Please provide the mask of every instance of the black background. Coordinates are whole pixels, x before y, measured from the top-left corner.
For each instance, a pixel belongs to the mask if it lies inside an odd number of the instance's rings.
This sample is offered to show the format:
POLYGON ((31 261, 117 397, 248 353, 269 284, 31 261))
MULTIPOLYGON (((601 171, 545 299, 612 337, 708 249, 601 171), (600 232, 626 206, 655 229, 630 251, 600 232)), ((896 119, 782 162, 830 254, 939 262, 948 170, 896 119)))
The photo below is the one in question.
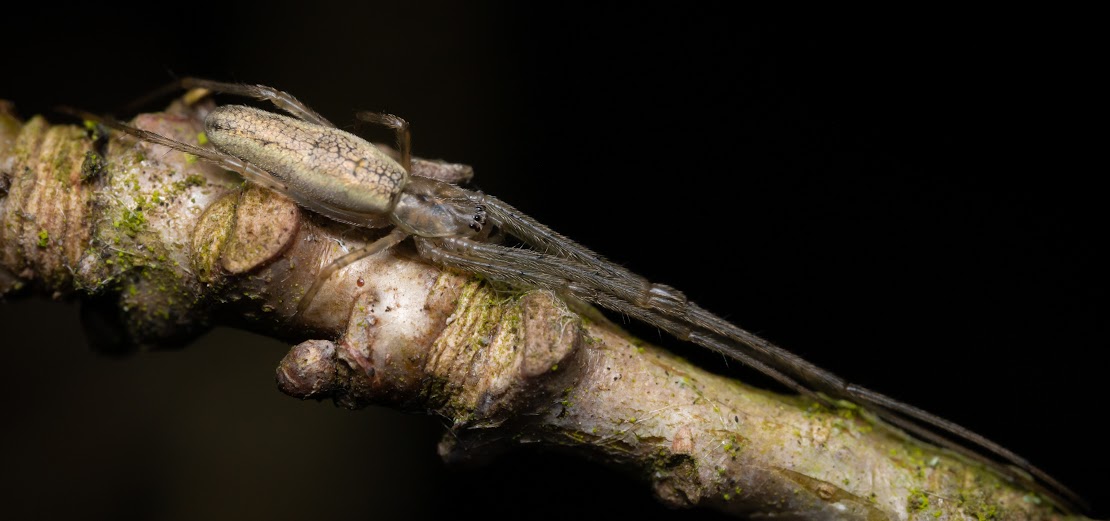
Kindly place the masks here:
MULTIPOLYGON (((1105 260, 1097 255, 1105 242, 1100 142, 1082 126, 1095 117, 1093 34, 1086 26, 1040 13, 922 13, 763 18, 685 5, 643 8, 469 6, 428 3, 353 6, 313 3, 219 8, 178 2, 163 12, 96 5, 35 7, 35 14, 8 13, 0 97, 12 100, 24 116, 45 112, 59 102, 107 112, 180 74, 265 84, 288 90, 342 127, 357 109, 395 112, 412 121, 416 154, 473 164, 478 186, 642 274, 682 289, 695 301, 851 380, 940 414, 1002 443, 1073 487, 1095 505, 1095 515, 1108 516, 1105 437, 1105 260)), ((592 464, 560 456, 521 452, 478 471, 446 470, 434 455, 440 420, 373 408, 355 413, 287 398, 273 388, 273 371, 286 346, 241 332, 217 330, 185 349, 112 360, 90 353, 77 326, 77 305, 25 299, 0 306, 4 359, 1 493, 6 511, 42 517, 348 519, 430 518, 452 515, 710 517, 706 512, 670 512, 654 502, 646 486, 592 464)), ((647 338, 697 358, 697 350, 631 325, 647 338)), ((706 355, 702 362, 752 381, 762 381, 706 355)))

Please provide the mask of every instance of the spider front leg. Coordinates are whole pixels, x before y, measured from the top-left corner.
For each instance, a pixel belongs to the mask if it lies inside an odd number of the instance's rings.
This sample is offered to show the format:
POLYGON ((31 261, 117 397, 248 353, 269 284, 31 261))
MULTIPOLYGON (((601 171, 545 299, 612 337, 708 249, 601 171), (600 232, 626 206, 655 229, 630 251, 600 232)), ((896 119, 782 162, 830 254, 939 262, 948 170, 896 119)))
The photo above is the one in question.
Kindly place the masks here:
MULTIPOLYGON (((576 296, 659 327, 678 338, 696 343, 747 364, 804 395, 815 396, 813 390, 866 405, 877 415, 924 438, 956 451, 969 453, 967 448, 936 435, 912 420, 959 438, 983 449, 1035 476, 1065 497, 1079 502, 1076 495, 1046 473, 1015 453, 975 432, 931 413, 854 384, 722 319, 685 299, 681 293, 666 286, 654 284, 620 266, 611 263, 492 197, 474 196, 481 199, 494 222, 541 251, 510 248, 453 238, 434 243, 418 241, 429 258, 503 280, 570 292, 576 296)), ((991 463, 993 468, 1014 479, 1023 479, 1018 473, 998 463, 991 463)), ((835 405, 822 397, 821 402, 835 405)))
POLYGON ((648 310, 655 315, 664 316, 685 327, 704 330, 728 341, 726 349, 711 348, 742 362, 751 356, 739 350, 750 352, 780 371, 792 373, 797 380, 805 381, 812 388, 842 396, 847 383, 834 375, 775 345, 706 311, 688 300, 682 292, 668 286, 654 283, 572 241, 505 203, 491 196, 477 196, 486 207, 493 222, 537 250, 504 249, 493 245, 475 244, 468 248, 471 255, 528 266, 534 271, 558 271, 577 283, 592 288, 628 305, 648 310))
POLYGON ((707 331, 694 329, 678 321, 650 309, 638 306, 590 285, 577 282, 585 268, 565 259, 546 254, 494 245, 458 238, 432 239, 417 237, 416 243, 421 256, 439 264, 458 268, 496 280, 549 290, 593 303, 655 326, 682 340, 689 341, 717 351, 750 366, 798 393, 832 405, 827 399, 815 393, 792 378, 745 353, 739 351, 729 342, 707 331))

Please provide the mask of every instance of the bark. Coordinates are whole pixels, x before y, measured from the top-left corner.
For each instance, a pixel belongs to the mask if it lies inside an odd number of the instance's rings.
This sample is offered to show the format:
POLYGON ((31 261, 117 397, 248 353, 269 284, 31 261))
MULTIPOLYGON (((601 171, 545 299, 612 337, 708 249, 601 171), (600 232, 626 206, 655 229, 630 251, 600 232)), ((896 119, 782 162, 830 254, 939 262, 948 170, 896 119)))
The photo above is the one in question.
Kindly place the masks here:
MULTIPOLYGON (((855 409, 828 410, 800 398, 770 393, 706 371, 674 355, 633 338, 587 306, 548 293, 499 286, 423 262, 407 244, 349 266, 330 279, 305 314, 296 314, 298 301, 327 262, 383 234, 378 230, 352 230, 301 210, 289 200, 179 152, 127 138, 107 138, 95 127, 49 124, 39 116, 22 123, 6 103, 0 106, 0 296, 32 292, 104 300, 99 309, 116 329, 97 340, 102 350, 117 351, 143 346, 180 345, 216 324, 236 325, 297 343, 277 369, 279 388, 295 397, 333 400, 349 409, 374 404, 441 415, 453 424, 438 450, 448 462, 477 463, 524 444, 556 447, 622 468, 648 482, 661 501, 672 508, 707 507, 740 516, 758 515, 806 519, 1083 519, 1063 514, 1040 495, 967 460, 911 438, 855 409)), ((187 142, 204 144, 201 121, 212 105, 175 102, 165 113, 139 115, 134 125, 187 142)))

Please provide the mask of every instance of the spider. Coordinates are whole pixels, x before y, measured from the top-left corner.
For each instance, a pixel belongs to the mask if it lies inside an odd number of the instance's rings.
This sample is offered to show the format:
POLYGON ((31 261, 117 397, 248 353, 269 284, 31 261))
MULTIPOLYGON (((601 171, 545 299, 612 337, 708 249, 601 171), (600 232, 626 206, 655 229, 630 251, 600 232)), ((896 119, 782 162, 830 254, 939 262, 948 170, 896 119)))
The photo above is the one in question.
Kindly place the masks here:
POLYGON ((844 406, 843 401, 859 403, 879 417, 914 434, 989 465, 1008 477, 1029 481, 1028 476, 944 438, 926 426, 979 447, 1034 476, 1066 498, 1061 504, 1083 504, 1079 497, 1027 460, 989 439, 931 413, 847 381, 699 307, 674 288, 652 282, 570 240, 493 196, 455 186, 427 168, 415 175, 408 121, 387 113, 357 112, 358 120, 391 128, 396 134, 398 161, 364 139, 342 130, 288 93, 262 85, 239 84, 184 77, 164 89, 202 89, 268 101, 291 116, 240 105, 222 105, 206 115, 205 132, 216 149, 201 148, 76 109, 62 110, 139 138, 200 157, 266 188, 285 194, 307 209, 337 221, 368 228, 393 227, 389 233, 325 267, 298 303, 298 314, 307 311, 323 282, 342 268, 366 256, 385 251, 411 236, 420 255, 429 261, 520 286, 541 288, 605 307, 659 328, 681 340, 694 343, 750 366, 800 394, 832 407, 844 406), (519 239, 530 249, 504 247, 491 239, 492 229, 519 239))

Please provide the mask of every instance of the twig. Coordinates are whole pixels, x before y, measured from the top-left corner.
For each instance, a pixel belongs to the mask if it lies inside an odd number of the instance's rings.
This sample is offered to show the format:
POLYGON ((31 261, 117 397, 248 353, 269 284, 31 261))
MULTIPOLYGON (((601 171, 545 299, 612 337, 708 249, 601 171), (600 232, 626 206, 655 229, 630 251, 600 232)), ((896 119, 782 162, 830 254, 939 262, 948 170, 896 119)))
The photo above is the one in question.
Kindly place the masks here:
MULTIPOLYGON (((298 209, 292 202, 178 152, 125 138, 106 140, 96 128, 47 124, 41 117, 22 123, 0 105, 0 165, 9 165, 0 174, 0 296, 26 288, 55 295, 116 297, 126 345, 181 343, 216 324, 236 325, 297 342, 278 369, 279 386, 287 393, 302 398, 330 398, 351 409, 373 403, 438 414, 452 423, 440 446, 441 455, 450 462, 478 462, 523 444, 556 447, 617 466, 650 482, 659 500, 672 507, 704 506, 737 515, 765 514, 812 519, 1066 519, 1041 497, 973 463, 910 438, 851 409, 829 411, 801 399, 769 393, 708 372, 665 351, 636 340, 587 307, 541 291, 517 292, 426 264, 404 247, 354 263, 329 280, 305 314, 295 314, 298 300, 327 262, 381 234, 340 225, 298 209)), ((176 103, 163 113, 138 116, 136 126, 188 142, 202 142, 200 121, 212 105, 176 103)))

